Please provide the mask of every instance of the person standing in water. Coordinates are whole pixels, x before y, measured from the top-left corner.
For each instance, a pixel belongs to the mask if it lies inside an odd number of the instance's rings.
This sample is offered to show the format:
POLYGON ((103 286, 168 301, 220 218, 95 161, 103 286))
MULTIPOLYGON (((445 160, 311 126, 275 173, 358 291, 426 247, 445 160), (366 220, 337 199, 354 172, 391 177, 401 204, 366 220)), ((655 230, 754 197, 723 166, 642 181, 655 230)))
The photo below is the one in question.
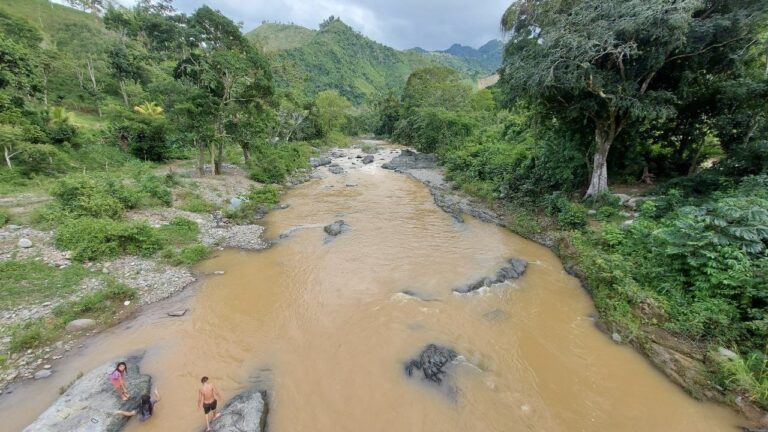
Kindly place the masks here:
POLYGON ((127 401, 129 397, 125 384, 124 377, 127 371, 127 366, 125 362, 119 362, 116 367, 114 371, 111 373, 109 378, 111 383, 123 401, 127 401))
POLYGON ((204 413, 206 421, 206 431, 211 431, 210 424, 210 420, 217 419, 220 415, 217 409, 217 397, 221 397, 217 388, 210 382, 208 376, 201 377, 202 386, 198 393, 198 409, 202 409, 204 413), (210 415, 212 412, 212 419, 210 415))

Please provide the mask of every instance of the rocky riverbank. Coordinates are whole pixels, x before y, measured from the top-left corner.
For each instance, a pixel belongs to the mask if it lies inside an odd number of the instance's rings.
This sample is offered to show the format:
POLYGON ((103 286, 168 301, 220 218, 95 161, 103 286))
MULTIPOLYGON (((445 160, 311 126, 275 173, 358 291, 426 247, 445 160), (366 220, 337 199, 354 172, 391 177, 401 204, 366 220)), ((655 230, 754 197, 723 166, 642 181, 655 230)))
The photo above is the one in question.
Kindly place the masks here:
MULTIPOLYGON (((82 265, 88 273, 70 293, 39 301, 0 309, 0 376, 0 394, 11 382, 32 378, 41 379, 55 372, 56 362, 78 347, 80 338, 90 336, 102 330, 103 326, 94 324, 82 329, 65 331, 60 339, 44 346, 19 352, 10 352, 12 329, 21 327, 33 321, 50 317, 55 308, 65 303, 72 302, 105 288, 107 278, 136 290, 138 298, 132 302, 126 302, 126 311, 135 311, 136 307, 158 302, 179 292, 198 280, 199 276, 189 266, 173 266, 158 257, 121 256, 117 258, 96 262, 87 262, 82 265)), ((270 246, 263 236, 264 228, 256 224, 231 224, 218 212, 203 214, 186 211, 173 207, 158 207, 131 211, 126 214, 127 219, 146 222, 155 227, 168 224, 175 218, 182 217, 196 222, 199 230, 198 241, 213 249, 234 248, 256 251, 270 246)), ((41 230, 26 226, 10 224, 0 228, 0 261, 38 261, 61 271, 74 264, 71 253, 57 249, 54 243, 54 231, 41 230)), ((188 189, 199 191, 203 199, 215 206, 226 206, 236 197, 245 195, 256 183, 246 178, 244 173, 234 168, 228 170, 225 176, 197 178, 173 165, 163 168, 182 177, 183 186, 174 190, 174 205, 183 204, 179 198, 188 189)), ((125 318, 128 314, 122 314, 117 320, 125 318)))

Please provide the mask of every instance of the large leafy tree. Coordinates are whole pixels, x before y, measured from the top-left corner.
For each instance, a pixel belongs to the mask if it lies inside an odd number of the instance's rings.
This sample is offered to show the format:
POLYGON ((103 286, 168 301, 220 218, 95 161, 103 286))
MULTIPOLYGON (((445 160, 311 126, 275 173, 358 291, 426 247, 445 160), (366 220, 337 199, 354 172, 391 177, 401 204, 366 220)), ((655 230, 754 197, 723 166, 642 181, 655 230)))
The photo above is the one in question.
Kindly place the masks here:
POLYGON ((225 143, 231 140, 226 126, 238 123, 236 119, 240 112, 258 105, 266 104, 273 94, 273 87, 271 71, 265 58, 242 35, 238 26, 219 12, 203 5, 189 18, 188 53, 175 67, 175 77, 191 84, 204 92, 208 99, 205 103, 215 106, 211 121, 214 134, 211 144, 211 152, 215 175, 220 173, 225 143))
POLYGON ((765 17, 766 3, 761 0, 621 0, 518 0, 509 7, 502 20, 502 26, 511 36, 506 47, 501 82, 509 106, 519 98, 527 99, 546 116, 552 116, 575 130, 591 127, 594 131, 592 174, 586 196, 598 195, 608 189, 608 154, 616 138, 627 128, 675 116, 676 99, 688 73, 727 74, 732 70, 724 66, 757 42, 756 29, 765 17))

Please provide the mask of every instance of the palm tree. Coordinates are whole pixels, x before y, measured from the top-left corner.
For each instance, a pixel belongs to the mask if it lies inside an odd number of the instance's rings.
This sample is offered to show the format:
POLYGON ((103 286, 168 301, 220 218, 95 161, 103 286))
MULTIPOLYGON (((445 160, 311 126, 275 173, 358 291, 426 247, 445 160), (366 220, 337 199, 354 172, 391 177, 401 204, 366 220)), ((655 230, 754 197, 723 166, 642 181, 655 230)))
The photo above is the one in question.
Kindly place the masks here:
POLYGON ((63 106, 52 107, 49 111, 50 119, 52 123, 57 124, 64 124, 68 123, 70 119, 70 115, 63 106))
POLYGON ((157 103, 148 101, 140 105, 135 106, 134 109, 135 112, 140 114, 154 117, 161 116, 164 112, 163 108, 158 105, 157 103))

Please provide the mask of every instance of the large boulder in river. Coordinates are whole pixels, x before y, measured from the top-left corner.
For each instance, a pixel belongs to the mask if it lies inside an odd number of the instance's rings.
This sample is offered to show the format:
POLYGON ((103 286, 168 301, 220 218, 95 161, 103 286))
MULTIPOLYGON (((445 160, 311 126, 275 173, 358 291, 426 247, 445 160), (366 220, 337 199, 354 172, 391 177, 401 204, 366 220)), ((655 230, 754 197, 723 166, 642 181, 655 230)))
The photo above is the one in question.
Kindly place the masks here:
POLYGON ((422 372, 424 379, 437 384, 441 384, 445 375, 447 374, 446 367, 458 356, 456 352, 450 348, 439 346, 434 344, 430 344, 421 352, 418 358, 409 361, 405 366, 405 372, 409 377, 415 375, 417 370, 422 372))
POLYGON ((362 160, 363 164, 370 164, 374 162, 374 156, 372 155, 366 155, 362 160))
POLYGON ((266 423, 268 411, 267 396, 267 392, 253 389, 240 394, 228 402, 221 411, 221 416, 210 423, 213 432, 262 432, 266 430, 266 423))
POLYGON ((488 287, 513 279, 517 279, 523 275, 527 267, 528 262, 520 258, 512 258, 508 260, 506 265, 499 269, 494 277, 487 277, 461 287, 454 289, 455 292, 463 294, 471 293, 484 287, 488 287))
POLYGON ((121 400, 109 381, 109 375, 114 369, 117 361, 107 363, 78 379, 44 412, 32 424, 25 428, 24 432, 75 431, 82 432, 115 432, 121 430, 128 421, 127 417, 113 414, 116 410, 129 411, 139 408, 141 396, 150 392, 151 384, 151 377, 140 373, 138 364, 142 360, 139 355, 124 360, 127 364, 127 372, 125 376, 126 387, 131 397, 127 402, 121 400))
POLYGON ((333 223, 324 227, 324 231, 330 236, 334 237, 344 232, 349 227, 344 220, 338 220, 333 223))

